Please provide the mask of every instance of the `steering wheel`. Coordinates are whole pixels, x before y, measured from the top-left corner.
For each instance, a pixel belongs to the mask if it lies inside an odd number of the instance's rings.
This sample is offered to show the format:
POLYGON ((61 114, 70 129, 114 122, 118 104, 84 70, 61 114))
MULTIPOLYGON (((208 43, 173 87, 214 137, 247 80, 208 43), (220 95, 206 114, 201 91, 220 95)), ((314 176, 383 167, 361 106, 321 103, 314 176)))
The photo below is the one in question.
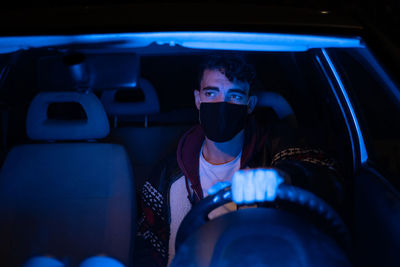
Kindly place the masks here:
MULTIPOLYGON (((346 226, 341 218, 333 208, 323 200, 312 193, 303 189, 291 185, 281 184, 278 188, 276 197, 273 202, 278 203, 287 202, 304 208, 308 211, 318 215, 327 226, 330 233, 333 233, 339 244, 346 250, 348 250, 350 246, 350 237, 346 226)), ((230 186, 222 189, 215 194, 208 196, 195 205, 191 209, 182 222, 177 234, 175 246, 175 251, 177 251, 180 246, 188 237, 192 233, 203 225, 209 220, 208 215, 211 211, 227 203, 232 202, 232 195, 230 186)))

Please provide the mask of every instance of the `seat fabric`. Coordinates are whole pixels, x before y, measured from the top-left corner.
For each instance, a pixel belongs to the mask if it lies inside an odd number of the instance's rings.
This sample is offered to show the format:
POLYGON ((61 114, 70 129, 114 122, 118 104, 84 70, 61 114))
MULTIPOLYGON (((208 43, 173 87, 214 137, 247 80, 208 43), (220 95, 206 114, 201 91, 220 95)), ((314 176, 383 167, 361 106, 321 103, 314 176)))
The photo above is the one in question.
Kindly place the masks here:
POLYGON ((135 214, 133 177, 130 163, 124 148, 120 145, 91 143, 62 143, 58 144, 36 144, 16 146, 9 154, 3 166, 0 176, 0 207, 1 219, 0 234, 1 238, 0 245, 0 266, 18 266, 31 257, 37 255, 50 255, 68 262, 73 266, 87 257, 100 254, 112 256, 128 266, 131 247, 131 237, 135 214))

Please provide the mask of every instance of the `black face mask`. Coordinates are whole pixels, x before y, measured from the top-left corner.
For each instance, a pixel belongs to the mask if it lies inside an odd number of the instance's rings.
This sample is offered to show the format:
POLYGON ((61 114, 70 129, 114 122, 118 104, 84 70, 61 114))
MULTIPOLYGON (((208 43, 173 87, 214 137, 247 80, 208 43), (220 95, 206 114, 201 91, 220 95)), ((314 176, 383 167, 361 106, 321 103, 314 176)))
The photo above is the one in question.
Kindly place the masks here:
POLYGON ((226 102, 203 103, 200 104, 200 123, 204 131, 207 138, 215 142, 225 142, 230 140, 236 135, 243 129, 244 129, 247 117, 248 106, 246 105, 233 104, 226 102))

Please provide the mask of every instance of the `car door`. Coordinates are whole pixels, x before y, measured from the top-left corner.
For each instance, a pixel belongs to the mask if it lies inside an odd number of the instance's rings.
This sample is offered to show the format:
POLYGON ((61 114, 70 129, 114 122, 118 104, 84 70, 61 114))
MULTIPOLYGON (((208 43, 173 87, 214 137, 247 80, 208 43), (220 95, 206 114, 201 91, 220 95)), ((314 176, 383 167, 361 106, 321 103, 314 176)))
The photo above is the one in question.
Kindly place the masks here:
POLYGON ((327 77, 330 81, 340 103, 347 118, 350 135, 353 140, 354 160, 354 212, 353 223, 355 262, 361 266, 400 266, 400 227, 400 196, 399 192, 400 184, 400 93, 397 87, 367 48, 349 49, 322 49, 319 55, 321 62, 321 67, 325 69, 327 77))

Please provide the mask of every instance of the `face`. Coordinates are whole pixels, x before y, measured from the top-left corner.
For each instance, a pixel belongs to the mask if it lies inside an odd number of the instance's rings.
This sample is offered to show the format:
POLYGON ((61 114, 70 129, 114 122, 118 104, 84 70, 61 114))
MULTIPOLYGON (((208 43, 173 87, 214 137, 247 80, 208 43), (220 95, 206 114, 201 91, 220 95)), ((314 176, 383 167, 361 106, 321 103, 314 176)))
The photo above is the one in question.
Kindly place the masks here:
POLYGON ((200 109, 200 104, 203 102, 226 102, 243 105, 248 105, 248 113, 252 112, 255 106, 256 102, 256 96, 249 96, 249 86, 247 83, 239 82, 233 82, 229 81, 227 77, 222 73, 218 70, 213 70, 205 69, 202 78, 200 85, 200 89, 194 91, 195 97, 195 102, 198 109, 200 109))

